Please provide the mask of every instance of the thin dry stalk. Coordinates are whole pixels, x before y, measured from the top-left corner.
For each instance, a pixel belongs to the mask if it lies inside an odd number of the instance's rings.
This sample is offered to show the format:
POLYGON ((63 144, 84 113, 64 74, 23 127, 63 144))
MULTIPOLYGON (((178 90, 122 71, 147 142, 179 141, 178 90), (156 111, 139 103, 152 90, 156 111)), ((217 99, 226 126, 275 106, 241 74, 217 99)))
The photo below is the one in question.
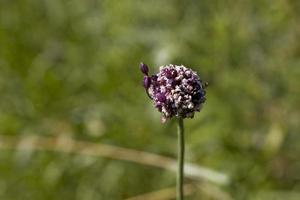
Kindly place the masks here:
MULTIPOLYGON (((8 136, 1 135, 0 138, 0 149, 4 150, 8 149, 20 151, 50 151, 77 154, 88 156, 96 156, 132 162, 151 166, 169 170, 175 172, 177 171, 177 162, 175 159, 151 153, 120 147, 104 144, 95 143, 82 141, 78 141, 66 136, 58 137, 48 137, 26 136, 24 137, 8 136)), ((227 175, 217 172, 207 168, 192 164, 186 163, 185 168, 185 176, 190 179, 201 181, 205 180, 217 184, 222 185, 230 183, 227 175)))

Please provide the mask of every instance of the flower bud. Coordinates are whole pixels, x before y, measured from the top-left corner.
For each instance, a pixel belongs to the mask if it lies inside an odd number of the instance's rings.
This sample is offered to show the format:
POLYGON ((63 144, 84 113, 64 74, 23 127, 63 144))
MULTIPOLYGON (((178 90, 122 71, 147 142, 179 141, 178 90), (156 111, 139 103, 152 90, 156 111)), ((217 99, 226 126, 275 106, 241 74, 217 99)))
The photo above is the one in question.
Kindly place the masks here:
POLYGON ((140 68, 141 72, 145 75, 148 75, 149 69, 147 65, 143 63, 140 64, 140 68))
POLYGON ((147 76, 144 76, 143 83, 144 88, 147 89, 150 87, 151 82, 151 78, 147 76))

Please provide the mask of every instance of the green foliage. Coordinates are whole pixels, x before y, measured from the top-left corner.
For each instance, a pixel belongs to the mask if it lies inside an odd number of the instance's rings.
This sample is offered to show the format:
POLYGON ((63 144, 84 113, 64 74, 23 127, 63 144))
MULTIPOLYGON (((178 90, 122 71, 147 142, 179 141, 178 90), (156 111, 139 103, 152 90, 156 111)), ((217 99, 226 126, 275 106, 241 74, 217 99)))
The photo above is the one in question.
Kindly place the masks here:
MULTIPOLYGON (((59 137, 65 135, 80 140, 104 143, 176 157, 176 134, 174 120, 162 125, 159 114, 152 107, 141 85, 142 76, 138 68, 140 60, 147 63, 153 72, 158 70, 158 66, 170 63, 187 65, 197 71, 210 85, 207 89, 207 100, 201 113, 192 120, 186 120, 187 160, 229 174, 232 178, 232 184, 221 189, 236 199, 271 199, 275 196, 287 199, 300 198, 299 170, 300 138, 299 134, 300 114, 299 78, 300 74, 300 5, 298 0, 257 0, 249 1, 191 0, 183 1, 85 0, 21 0, 17 1, 0 0, 0 135, 23 136, 32 135, 59 137)), ((12 150, 0 150, 0 199, 122 199, 175 185, 175 174, 151 167, 115 160, 45 152, 20 152, 12 150)))

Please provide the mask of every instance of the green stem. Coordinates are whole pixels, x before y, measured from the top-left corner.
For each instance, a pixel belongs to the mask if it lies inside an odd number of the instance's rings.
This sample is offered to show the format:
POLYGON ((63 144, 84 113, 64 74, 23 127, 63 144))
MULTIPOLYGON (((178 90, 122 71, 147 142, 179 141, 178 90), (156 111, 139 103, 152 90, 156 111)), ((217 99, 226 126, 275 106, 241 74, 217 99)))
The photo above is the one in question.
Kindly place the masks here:
POLYGON ((177 124, 178 132, 178 162, 177 181, 177 200, 183 200, 184 193, 183 188, 184 170, 184 153, 185 149, 184 140, 184 129, 183 118, 179 117, 178 120, 178 126, 177 124))

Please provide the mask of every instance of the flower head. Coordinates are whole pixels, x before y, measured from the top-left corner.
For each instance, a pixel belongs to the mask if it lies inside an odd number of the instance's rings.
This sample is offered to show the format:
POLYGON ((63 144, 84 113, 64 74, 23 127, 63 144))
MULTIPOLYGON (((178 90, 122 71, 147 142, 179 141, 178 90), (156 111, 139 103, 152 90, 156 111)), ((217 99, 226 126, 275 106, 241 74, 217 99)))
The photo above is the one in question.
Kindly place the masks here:
POLYGON ((169 118, 176 117, 189 118, 193 118, 195 113, 200 111, 202 104, 206 101, 205 94, 205 88, 207 85, 207 83, 203 84, 196 72, 182 65, 180 66, 170 64, 165 66, 161 66, 159 71, 156 75, 148 76, 148 66, 142 63, 140 67, 141 70, 144 75, 143 85, 149 97, 153 100, 154 104, 158 111, 162 113, 162 122, 164 122, 169 118))

